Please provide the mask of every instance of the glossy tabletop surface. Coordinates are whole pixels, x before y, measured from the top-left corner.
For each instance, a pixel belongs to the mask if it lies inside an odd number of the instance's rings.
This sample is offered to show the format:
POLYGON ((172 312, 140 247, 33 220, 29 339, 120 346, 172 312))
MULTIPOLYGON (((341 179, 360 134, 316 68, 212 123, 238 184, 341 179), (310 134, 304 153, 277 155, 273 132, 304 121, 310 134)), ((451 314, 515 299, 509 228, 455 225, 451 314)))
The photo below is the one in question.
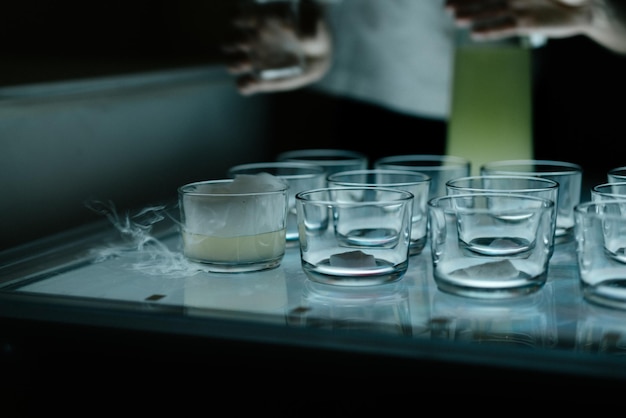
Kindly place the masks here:
POLYGON ((169 226, 140 244, 120 239, 118 231, 109 225, 97 224, 0 254, 0 317, 133 329, 340 350, 365 352, 410 359, 433 360, 523 368, 620 379, 626 379, 626 313, 591 305, 581 299, 573 242, 558 245, 551 262, 547 284, 537 293, 513 299, 485 300, 463 298, 442 293, 434 284, 428 246, 422 254, 411 257, 408 273, 397 283, 357 288, 346 288, 316 284, 307 279, 301 267, 298 246, 290 246, 279 268, 254 273, 220 274, 207 272, 201 265, 187 262, 182 255, 180 238, 176 226, 169 226))

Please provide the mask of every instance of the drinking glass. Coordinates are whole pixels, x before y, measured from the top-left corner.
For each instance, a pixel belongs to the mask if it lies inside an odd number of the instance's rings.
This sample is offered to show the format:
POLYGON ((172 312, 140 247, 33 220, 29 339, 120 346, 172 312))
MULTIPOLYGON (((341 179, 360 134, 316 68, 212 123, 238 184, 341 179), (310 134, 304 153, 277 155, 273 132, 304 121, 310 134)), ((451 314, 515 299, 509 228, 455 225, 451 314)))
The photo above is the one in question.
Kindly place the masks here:
POLYGON ((614 308, 626 309, 626 198, 620 199, 582 202, 575 207, 575 229, 577 246, 576 250, 581 289, 584 299, 592 303, 614 308))
POLYGON ((591 188, 591 200, 596 201, 604 199, 626 199, 626 182, 616 182, 614 183, 605 183, 596 185, 591 188))
POLYGON ((300 29, 299 1, 295 0, 240 0, 240 9, 245 16, 252 16, 256 25, 254 29, 255 36, 250 39, 253 43, 249 49, 252 69, 257 78, 271 80, 295 76, 302 73, 305 65, 304 54, 301 42, 298 38, 300 29))
POLYGON ((313 164, 287 161, 282 162, 261 162, 237 165, 232 167, 228 170, 228 176, 233 177, 239 175, 248 174, 268 173, 284 180, 289 186, 288 196, 289 202, 288 206, 286 239, 288 247, 298 243, 298 234, 296 214, 295 195, 301 191, 324 187, 326 184, 326 175, 325 170, 321 167, 313 164))
POLYGON ((410 192, 414 195, 411 233, 410 254, 415 255, 420 254, 425 246, 427 239, 427 204, 430 182, 430 177, 422 173, 410 171, 375 169, 368 169, 366 170, 360 170, 346 171, 333 174, 328 177, 327 182, 329 187, 342 187, 365 186, 395 188, 405 190, 410 192))
POLYGON ((203 263, 210 272, 245 272, 263 270, 279 266, 284 256, 286 245, 286 219, 288 200, 288 184, 266 173, 257 175, 240 177, 236 179, 211 180, 187 184, 178 189, 181 218, 181 230, 184 255, 192 261, 203 263))
POLYGON ((279 153, 276 158, 277 161, 292 161, 316 164, 322 167, 326 170, 326 175, 328 176, 337 172, 352 170, 367 169, 369 164, 368 156, 355 151, 339 149, 300 149, 298 150, 292 150, 279 153))
POLYGON ((325 188, 302 192, 296 195, 301 261, 302 267, 307 277, 313 281, 328 284, 347 286, 367 286, 393 282, 402 278, 407 270, 408 266, 413 200, 413 194, 404 190, 379 187, 355 187, 341 188, 325 188))
POLYGON ((446 183, 447 191, 449 195, 469 193, 473 193, 496 192, 522 194, 531 196, 547 198, 557 204, 558 200, 558 183, 550 179, 528 176, 480 175, 478 176, 463 177, 451 180, 446 183))
POLYGON ((554 200, 519 194, 487 192, 482 193, 450 195, 433 198, 429 202, 430 242, 433 261, 433 274, 436 285, 440 290, 461 296, 493 299, 517 296, 537 292, 547 281, 547 269, 553 250, 556 213, 554 200))
POLYGON ((438 196, 442 196, 446 194, 446 188, 445 183, 449 180, 459 177, 470 176, 471 162, 465 158, 449 155, 410 154, 408 155, 402 155, 388 156, 377 159, 374 163, 374 168, 381 169, 406 170, 417 171, 425 174, 431 177, 431 181, 429 195, 429 199, 438 196))
POLYGON ((610 169, 607 173, 607 181, 611 183, 620 182, 626 182, 626 166, 619 166, 621 167, 617 167, 610 169))
POLYGON ((527 175, 550 179, 559 183, 557 208, 556 243, 564 243, 573 241, 574 215, 574 206, 580 202, 583 170, 581 166, 577 164, 563 161, 545 160, 500 160, 486 163, 481 168, 481 175, 527 175))
POLYGON ((479 193, 484 192, 503 192, 519 194, 524 194, 552 199, 556 204, 558 197, 558 182, 545 178, 517 175, 513 176, 501 175, 478 175, 449 180, 446 184, 447 194, 479 193))

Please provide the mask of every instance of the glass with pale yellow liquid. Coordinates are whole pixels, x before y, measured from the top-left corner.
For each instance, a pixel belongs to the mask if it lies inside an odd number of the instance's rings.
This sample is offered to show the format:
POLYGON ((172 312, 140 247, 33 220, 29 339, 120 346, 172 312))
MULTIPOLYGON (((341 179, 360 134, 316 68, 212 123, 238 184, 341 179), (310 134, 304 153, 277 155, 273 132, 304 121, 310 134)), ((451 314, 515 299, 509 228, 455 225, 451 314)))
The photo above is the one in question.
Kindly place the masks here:
POLYGON ((285 254, 286 219, 288 203, 288 185, 283 181, 267 173, 262 173, 257 175, 242 175, 232 179, 212 180, 187 184, 179 188, 179 201, 181 217, 181 230, 184 255, 191 261, 203 263, 210 272, 246 272, 263 270, 279 266, 285 254))

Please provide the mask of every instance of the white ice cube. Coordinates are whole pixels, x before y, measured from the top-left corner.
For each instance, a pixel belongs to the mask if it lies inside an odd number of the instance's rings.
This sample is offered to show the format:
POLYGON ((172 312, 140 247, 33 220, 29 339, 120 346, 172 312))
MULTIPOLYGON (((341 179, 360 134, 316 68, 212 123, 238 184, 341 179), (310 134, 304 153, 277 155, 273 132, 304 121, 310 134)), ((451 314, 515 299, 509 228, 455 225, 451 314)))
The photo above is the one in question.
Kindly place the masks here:
POLYGON ((456 270, 450 273, 450 276, 464 278, 498 279, 506 279, 518 277, 518 271, 509 260, 499 260, 501 261, 490 262, 456 270))
POLYGON ((224 237, 251 235, 276 231, 278 228, 276 219, 286 210, 286 197, 277 195, 272 197, 250 195, 246 193, 268 192, 281 190, 288 186, 283 180, 268 173, 260 173, 249 175, 237 175, 232 181, 211 187, 207 187, 200 191, 212 194, 223 194, 223 196, 191 196, 185 197, 186 231, 204 235, 216 235, 224 237))
POLYGON ((365 267, 367 268, 376 267, 376 264, 374 256, 364 253, 359 250, 354 251, 336 254, 331 255, 329 261, 330 265, 334 267, 351 268, 360 268, 365 267))

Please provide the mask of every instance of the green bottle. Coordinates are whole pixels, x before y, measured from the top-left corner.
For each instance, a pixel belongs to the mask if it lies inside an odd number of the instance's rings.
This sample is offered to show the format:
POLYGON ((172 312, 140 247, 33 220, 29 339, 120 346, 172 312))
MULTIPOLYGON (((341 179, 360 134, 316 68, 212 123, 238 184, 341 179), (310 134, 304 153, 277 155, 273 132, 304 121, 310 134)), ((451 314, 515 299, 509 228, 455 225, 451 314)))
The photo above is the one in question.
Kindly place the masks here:
POLYGON ((470 40, 468 31, 459 31, 454 60, 451 111, 446 150, 447 154, 467 157, 472 163, 472 175, 479 174, 480 166, 487 161, 509 159, 533 159, 532 110, 532 60, 531 47, 523 39, 517 38, 504 41, 488 41, 480 42, 470 40))

